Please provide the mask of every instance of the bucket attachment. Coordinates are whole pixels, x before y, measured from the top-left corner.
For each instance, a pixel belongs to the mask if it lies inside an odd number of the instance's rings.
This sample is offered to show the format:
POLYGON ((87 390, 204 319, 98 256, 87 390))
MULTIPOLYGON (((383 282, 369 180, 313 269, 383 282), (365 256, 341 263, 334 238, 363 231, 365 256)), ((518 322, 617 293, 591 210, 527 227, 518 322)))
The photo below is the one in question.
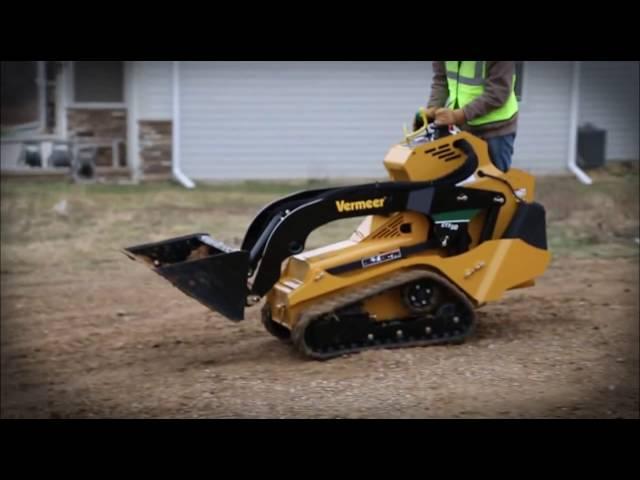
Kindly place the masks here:
POLYGON ((247 282, 249 263, 249 255, 247 251, 234 249, 212 238, 207 234, 195 234, 157 242, 124 248, 124 253, 132 259, 144 261, 157 273, 167 279, 176 287, 209 308, 218 312, 234 321, 244 320, 244 310, 248 293, 247 282))

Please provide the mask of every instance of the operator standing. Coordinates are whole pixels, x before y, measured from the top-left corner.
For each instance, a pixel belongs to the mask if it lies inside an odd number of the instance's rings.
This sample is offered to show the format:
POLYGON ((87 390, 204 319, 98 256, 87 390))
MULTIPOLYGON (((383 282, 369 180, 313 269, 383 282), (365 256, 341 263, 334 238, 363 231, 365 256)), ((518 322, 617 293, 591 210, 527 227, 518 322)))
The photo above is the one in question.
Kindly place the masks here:
MULTIPOLYGON (((514 61, 441 61, 433 63, 433 78, 430 97, 426 110, 426 115, 429 121, 434 120, 437 125, 450 125, 454 124, 487 142, 490 156, 495 166, 504 172, 508 171, 511 165, 515 138, 517 129, 518 103, 515 93, 516 76, 514 61)), ((414 122, 414 131, 422 127, 422 117, 417 113, 414 122)))

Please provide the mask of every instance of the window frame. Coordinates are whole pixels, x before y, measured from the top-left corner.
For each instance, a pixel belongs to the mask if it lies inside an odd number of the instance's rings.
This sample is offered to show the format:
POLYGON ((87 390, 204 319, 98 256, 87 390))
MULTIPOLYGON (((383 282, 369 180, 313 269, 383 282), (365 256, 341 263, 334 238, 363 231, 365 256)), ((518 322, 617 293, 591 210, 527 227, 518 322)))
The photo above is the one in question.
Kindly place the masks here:
POLYGON ((37 118, 33 121, 7 126, 3 126, 1 134, 2 138, 11 137, 15 135, 30 134, 39 134, 45 131, 46 127, 46 90, 45 61, 33 61, 36 65, 36 76, 34 79, 37 95, 37 118))
POLYGON ((121 62, 123 67, 122 72, 122 94, 123 98, 122 102, 78 102, 75 98, 75 61, 71 61, 69 64, 69 72, 67 86, 67 97, 69 101, 66 106, 67 108, 98 109, 121 109, 126 108, 127 104, 126 97, 127 92, 126 91, 127 66, 125 61, 121 62))

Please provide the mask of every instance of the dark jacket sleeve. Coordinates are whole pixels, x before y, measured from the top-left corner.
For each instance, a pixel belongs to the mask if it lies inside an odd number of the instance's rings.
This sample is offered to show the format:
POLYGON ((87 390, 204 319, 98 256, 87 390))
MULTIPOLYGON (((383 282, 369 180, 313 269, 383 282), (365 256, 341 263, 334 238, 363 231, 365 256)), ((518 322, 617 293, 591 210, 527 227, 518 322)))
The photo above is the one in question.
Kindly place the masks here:
POLYGON ((428 108, 435 107, 444 107, 449 96, 448 89, 445 62, 433 62, 433 75, 430 98, 427 105, 428 108))
POLYGON ((464 107, 463 110, 467 121, 483 116, 503 106, 507 101, 512 91, 513 76, 515 71, 515 62, 511 61, 487 61, 487 73, 485 82, 484 93, 464 107))

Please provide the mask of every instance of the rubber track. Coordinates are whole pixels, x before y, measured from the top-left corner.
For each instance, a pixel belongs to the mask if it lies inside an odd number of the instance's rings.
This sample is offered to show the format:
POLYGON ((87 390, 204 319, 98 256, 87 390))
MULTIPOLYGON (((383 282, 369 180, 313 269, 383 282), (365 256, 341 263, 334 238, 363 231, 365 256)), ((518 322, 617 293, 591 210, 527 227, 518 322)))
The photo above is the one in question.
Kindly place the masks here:
POLYGON ((476 318, 473 305, 462 291, 449 281, 439 274, 425 270, 404 270, 391 275, 378 282, 372 282, 360 287, 341 294, 337 294, 314 305, 301 315, 300 319, 292 330, 291 338, 297 349, 305 355, 318 360, 324 360, 346 354, 381 348, 399 348, 450 343, 460 343, 472 333, 476 318), (436 281, 445 287, 449 293, 454 295, 470 316, 469 327, 459 335, 442 338, 429 338, 422 340, 410 340, 395 339, 392 343, 364 345, 354 348, 337 349, 330 352, 319 352, 312 349, 305 343, 305 332, 309 325, 315 320, 327 314, 348 306, 372 296, 420 279, 428 279, 436 281))

